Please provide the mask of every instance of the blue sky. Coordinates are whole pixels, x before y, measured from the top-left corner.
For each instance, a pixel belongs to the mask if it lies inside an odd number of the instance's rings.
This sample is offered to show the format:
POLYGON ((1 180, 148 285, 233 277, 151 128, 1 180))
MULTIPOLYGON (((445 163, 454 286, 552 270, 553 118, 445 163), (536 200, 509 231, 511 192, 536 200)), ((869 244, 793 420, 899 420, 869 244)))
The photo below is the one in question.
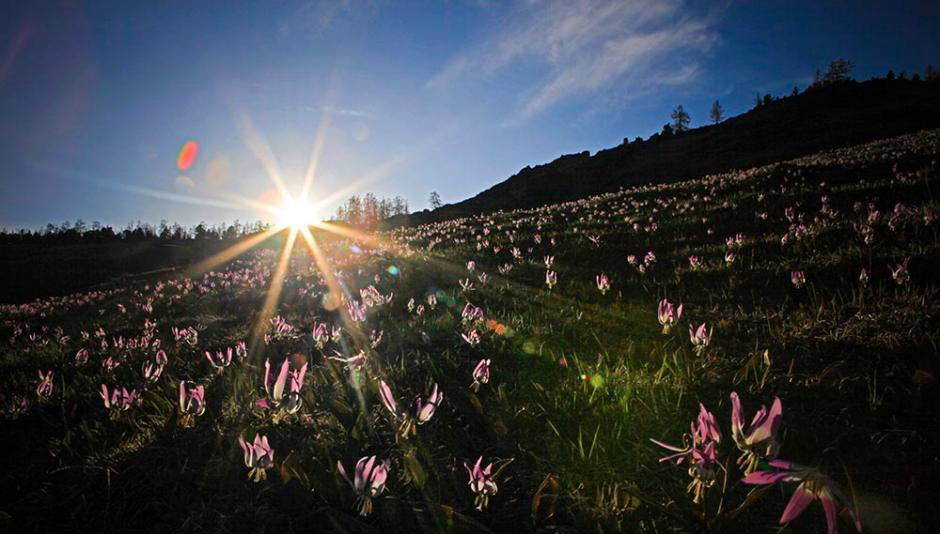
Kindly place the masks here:
MULTIPOLYGON (((940 68, 940 4, 933 2, 686 2, 675 0, 520 2, 474 1, 411 2, 309 1, 251 2, 4 2, 0 10, 0 227, 35 227, 79 218, 121 226, 130 221, 195 223, 258 219, 259 212, 232 202, 232 197, 270 198, 272 185, 247 140, 259 138, 276 161, 289 188, 298 192, 319 130, 325 132, 312 194, 316 201, 346 190, 407 197, 413 210, 426 207, 429 192, 438 191, 446 203, 465 199, 503 180, 527 165, 545 163, 562 154, 615 146, 625 137, 648 136, 660 129, 678 103, 690 112, 693 126, 705 123, 711 102, 718 98, 729 115, 749 109, 756 92, 788 93, 794 85, 805 88, 814 70, 841 56, 855 62, 858 80, 884 74, 890 68, 920 73, 929 62, 940 68), (191 138, 201 145, 194 165, 183 173, 176 167, 177 152, 191 138)), ((324 207, 331 213, 339 199, 324 207)))

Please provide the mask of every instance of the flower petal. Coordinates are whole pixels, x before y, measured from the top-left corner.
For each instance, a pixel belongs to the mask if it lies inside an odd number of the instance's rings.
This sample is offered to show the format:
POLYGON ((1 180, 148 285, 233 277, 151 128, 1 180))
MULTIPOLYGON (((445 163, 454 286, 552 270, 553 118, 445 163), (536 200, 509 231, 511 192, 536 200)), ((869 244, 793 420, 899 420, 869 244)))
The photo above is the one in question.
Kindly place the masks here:
POLYGON ((780 524, 784 524, 790 522, 802 513, 805 509, 814 499, 814 495, 810 492, 806 490, 802 482, 794 492, 780 519, 780 524))

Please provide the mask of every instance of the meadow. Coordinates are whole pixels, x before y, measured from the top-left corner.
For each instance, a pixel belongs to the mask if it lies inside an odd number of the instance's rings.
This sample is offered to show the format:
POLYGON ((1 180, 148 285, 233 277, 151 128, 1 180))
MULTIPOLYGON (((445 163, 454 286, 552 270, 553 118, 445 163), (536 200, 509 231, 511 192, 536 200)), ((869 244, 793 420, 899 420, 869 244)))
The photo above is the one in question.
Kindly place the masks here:
POLYGON ((285 247, 257 247, 219 265, 168 278, 143 279, 77 294, 0 307, 0 427, 6 450, 0 458, 0 525, 8 532, 42 531, 123 532, 780 532, 926 532, 940 523, 938 373, 940 239, 938 189, 939 129, 743 170, 665 185, 650 185, 533 209, 498 212, 372 234, 347 231, 321 239, 284 238, 285 247))

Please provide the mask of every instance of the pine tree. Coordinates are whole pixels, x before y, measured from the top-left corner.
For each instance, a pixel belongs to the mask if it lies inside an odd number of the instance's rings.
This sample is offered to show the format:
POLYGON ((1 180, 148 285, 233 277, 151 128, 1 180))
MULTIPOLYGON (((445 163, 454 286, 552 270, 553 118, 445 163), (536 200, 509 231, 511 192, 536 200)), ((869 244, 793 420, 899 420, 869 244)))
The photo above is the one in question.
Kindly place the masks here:
POLYGON ((711 108, 710 113, 710 118, 713 123, 716 124, 722 121, 723 117, 723 109, 718 100, 715 100, 711 108))
POLYGON ((441 207, 442 203, 440 195, 435 191, 431 191, 429 198, 429 203, 432 209, 437 209, 441 207))
POLYGON ((678 105, 670 115, 672 121, 672 128, 676 133, 680 133, 686 131, 690 122, 690 116, 684 109, 682 105, 678 105))

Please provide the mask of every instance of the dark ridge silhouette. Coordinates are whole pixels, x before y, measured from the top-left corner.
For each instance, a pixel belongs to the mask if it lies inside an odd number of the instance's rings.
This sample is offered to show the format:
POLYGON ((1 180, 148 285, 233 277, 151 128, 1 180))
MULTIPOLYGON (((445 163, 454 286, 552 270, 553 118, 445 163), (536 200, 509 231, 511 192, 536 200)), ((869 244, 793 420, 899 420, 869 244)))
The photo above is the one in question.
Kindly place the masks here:
POLYGON ((940 82, 896 79, 874 79, 865 82, 845 81, 810 88, 802 93, 778 99, 766 98, 752 110, 714 125, 708 125, 669 135, 655 134, 647 140, 630 142, 626 138, 620 146, 600 151, 592 156, 587 151, 563 156, 550 163, 523 169, 508 179, 464 201, 389 219, 386 227, 414 225, 493 211, 532 207, 575 199, 637 185, 679 181, 736 169, 743 169, 802 156, 825 150, 854 145, 940 126, 940 82))

